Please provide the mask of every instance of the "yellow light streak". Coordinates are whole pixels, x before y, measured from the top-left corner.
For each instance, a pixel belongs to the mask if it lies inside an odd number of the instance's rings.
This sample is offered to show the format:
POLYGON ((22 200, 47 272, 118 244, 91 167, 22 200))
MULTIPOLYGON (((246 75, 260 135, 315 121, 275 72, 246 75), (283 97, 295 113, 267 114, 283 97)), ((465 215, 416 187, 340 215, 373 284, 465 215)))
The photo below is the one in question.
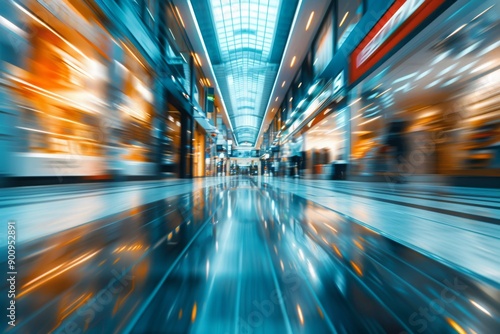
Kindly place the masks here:
POLYGON ((312 11, 308 20, 305 30, 308 31, 309 28, 311 23, 314 16, 314 11, 312 11))
POLYGON ((93 257, 101 251, 99 250, 87 256, 84 256, 89 253, 87 253, 70 262, 65 268, 53 274, 49 277, 42 279, 44 277, 53 272, 61 267, 61 265, 49 271, 49 273, 44 274, 32 280, 24 285, 23 288, 33 284, 31 287, 29 287, 18 294, 18 298, 20 298, 36 288, 41 285, 60 275, 78 265, 88 260, 93 257), (38 281, 38 283, 34 284, 33 283, 38 281))

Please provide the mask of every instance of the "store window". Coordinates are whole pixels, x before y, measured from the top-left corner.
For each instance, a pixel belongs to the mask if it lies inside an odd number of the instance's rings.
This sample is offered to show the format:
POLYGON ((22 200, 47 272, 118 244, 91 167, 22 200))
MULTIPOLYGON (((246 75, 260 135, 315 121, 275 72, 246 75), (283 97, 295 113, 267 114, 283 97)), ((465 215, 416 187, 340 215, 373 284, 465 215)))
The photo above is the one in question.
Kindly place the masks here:
POLYGON ((205 88, 207 85, 208 80, 204 77, 203 73, 199 67, 197 67, 196 70, 196 79, 197 77, 196 83, 193 88, 193 99, 201 106, 202 106, 204 113, 205 111, 205 88))
POLYGON ((316 40, 314 44, 313 55, 314 53, 313 68, 313 72, 315 77, 321 73, 326 67, 332 58, 333 56, 334 50, 333 23, 333 15, 329 14, 325 20, 316 40))
POLYGON ((205 156, 206 134, 203 128, 199 124, 195 124, 195 131, 193 139, 193 177, 200 177, 205 176, 205 156))
POLYGON ((124 84, 122 100, 118 107, 122 114, 123 135, 121 139, 124 152, 123 159, 131 161, 148 162, 152 162, 152 131, 153 109, 153 94, 151 89, 152 81, 151 75, 144 65, 137 60, 130 51, 126 57, 124 68, 124 84))
POLYGON ((363 0, 338 0, 337 20, 338 24, 337 31, 337 48, 340 48, 358 23, 362 17, 364 8, 363 4, 363 0))
POLYGON ((352 133, 351 134, 352 148, 351 157, 352 165, 351 172, 355 175, 360 175, 371 174, 379 172, 384 172, 386 169, 386 163, 384 153, 384 149, 386 126, 384 119, 380 113, 379 107, 372 102, 363 100, 359 105, 353 106, 351 122, 352 133))
MULTIPOLYGON (((461 106, 455 110, 455 118, 457 121, 455 127, 455 136, 456 142, 450 145, 458 160, 454 166, 449 166, 449 172, 464 171, 469 171, 473 174, 496 176, 500 176, 500 95, 499 91, 500 85, 500 70, 497 70, 484 75, 471 82, 460 97, 456 98, 455 107, 461 106)), ((452 119, 450 111, 446 116, 447 119, 452 119)))
POLYGON ((69 154, 76 157, 93 156, 104 156, 103 141, 100 124, 102 120, 101 114, 106 97, 105 92, 108 79, 103 59, 99 55, 96 49, 81 40, 72 41, 79 44, 79 49, 69 47, 66 42, 52 31, 34 21, 29 21, 28 26, 38 33, 30 35, 29 42, 31 49, 29 57, 26 61, 26 71, 15 68, 11 69, 13 85, 17 87, 15 94, 22 109, 21 129, 26 132, 22 137, 27 139, 23 147, 19 147, 19 151, 26 152, 41 153, 50 155, 69 154))
POLYGON ((162 171, 172 176, 179 177, 180 168, 181 136, 181 113, 176 107, 171 104, 168 104, 168 113, 164 137, 164 149, 162 163, 162 171))
POLYGON ((190 91, 191 74, 190 63, 191 51, 184 38, 184 29, 178 24, 179 20, 175 11, 170 5, 166 5, 167 38, 168 42, 166 46, 167 63, 172 71, 174 80, 186 93, 190 91))

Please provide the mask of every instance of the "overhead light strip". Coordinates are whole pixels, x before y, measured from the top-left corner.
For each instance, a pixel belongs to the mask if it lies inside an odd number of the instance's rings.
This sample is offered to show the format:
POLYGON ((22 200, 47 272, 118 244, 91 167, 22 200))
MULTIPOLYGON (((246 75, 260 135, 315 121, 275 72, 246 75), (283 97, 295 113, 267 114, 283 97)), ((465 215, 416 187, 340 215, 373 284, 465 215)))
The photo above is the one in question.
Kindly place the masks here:
MULTIPOLYGON (((226 104, 223 95, 221 94, 220 87, 214 72, 210 57, 208 57, 208 52, 204 40, 202 36, 201 31, 192 6, 192 5, 190 0, 188 3, 189 10, 194 23, 195 28, 206 56, 209 69, 215 81, 215 87, 217 91, 225 115, 229 126, 233 134, 235 133, 231 122, 229 118, 229 113, 228 115, 226 104)), ((236 145, 239 146, 236 136, 233 136, 235 141, 236 145)))
MULTIPOLYGON (((291 27, 290 32, 294 31, 296 26, 301 6, 302 6, 303 0, 299 0, 292 23, 291 27)), ((283 57, 278 70, 274 85, 273 86, 273 90, 270 96, 274 96, 276 88, 283 66, 285 62, 285 57, 283 57)), ((260 128, 257 138, 261 138, 264 125, 265 121, 268 114, 267 111, 263 117, 260 128)), ((284 51, 285 56, 288 52, 292 38, 292 33, 290 33, 288 37, 284 51)), ((272 101, 271 97, 265 110, 269 110, 272 101)))
POLYGON ((314 16, 314 11, 312 11, 308 20, 305 30, 308 31, 309 28, 311 23, 314 16))

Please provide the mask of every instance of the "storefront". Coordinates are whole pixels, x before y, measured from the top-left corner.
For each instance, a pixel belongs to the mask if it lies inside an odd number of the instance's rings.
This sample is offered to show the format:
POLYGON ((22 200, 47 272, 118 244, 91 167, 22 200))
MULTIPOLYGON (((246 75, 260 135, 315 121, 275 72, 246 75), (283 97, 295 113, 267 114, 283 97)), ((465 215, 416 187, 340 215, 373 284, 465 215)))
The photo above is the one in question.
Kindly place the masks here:
POLYGON ((9 161, 11 166, 10 175, 27 177, 54 176, 85 176, 92 177, 104 175, 106 170, 104 139, 102 128, 103 114, 107 109, 107 87, 109 80, 107 65, 110 60, 108 55, 111 38, 102 28, 93 16, 81 6, 80 11, 67 2, 47 2, 41 1, 22 1, 13 5, 17 17, 28 33, 19 35, 23 38, 18 45, 24 60, 6 65, 6 78, 17 106, 15 151, 9 161))
MULTIPOLYGON (((477 1, 435 2, 423 1, 413 14, 406 17, 401 29, 383 39, 379 38, 382 24, 377 24, 351 55, 350 83, 353 87, 349 95, 351 127, 351 175, 376 175, 383 176, 395 172, 408 176, 435 175, 447 177, 462 176, 500 176, 499 153, 500 114, 499 107, 500 45, 498 41, 500 9, 493 1, 477 1), (403 127, 398 139, 405 147, 396 147, 391 144, 391 130, 398 121, 403 127), (434 17, 436 12, 440 15, 438 19, 431 22, 416 33, 413 29, 420 26, 425 17, 434 17), (390 49, 409 36, 413 37, 403 46, 395 51, 390 49), (443 8, 437 3, 445 3, 443 8)), ((391 15, 396 11, 391 9, 382 17, 380 22, 394 22, 391 15)))
POLYGON ((181 112, 172 104, 168 102, 168 111, 164 136, 164 150, 162 160, 162 172, 165 176, 180 177, 181 159, 181 141, 182 121, 181 112))
POLYGON ((152 71, 147 65, 146 61, 140 57, 140 53, 131 46, 122 42, 121 45, 124 52, 123 58, 123 62, 119 67, 122 74, 122 86, 120 97, 117 102, 118 116, 121 122, 121 134, 119 137, 119 145, 121 152, 119 159, 123 165, 123 175, 143 176, 155 174, 153 127, 154 118, 159 116, 155 114, 154 107, 154 96, 153 92, 154 82, 152 71))
POLYGON ((346 132, 346 107, 334 112, 328 113, 328 116, 312 121, 308 124, 307 131, 304 132, 304 149, 306 157, 306 172, 313 175, 324 178, 330 178, 333 173, 333 164, 345 160, 346 146, 346 141, 347 137, 346 132))
POLYGON ((194 163, 193 170, 193 177, 202 177, 206 176, 205 155, 206 140, 207 136, 205 130, 198 124, 196 124, 195 129, 193 140, 193 165, 194 163))
POLYGON ((305 105, 304 110, 296 120, 281 134, 283 147, 281 153, 281 174, 294 175, 299 174, 308 177, 317 177, 328 178, 332 176, 331 164, 336 161, 345 159, 347 134, 346 109, 346 80, 345 71, 341 71, 332 79, 323 84, 318 84, 316 88, 317 94, 305 105))
POLYGON ((10 167, 9 175, 16 177, 58 177, 107 178, 113 175, 134 176, 149 176, 155 173, 153 151, 154 80, 147 62, 130 42, 111 37, 86 5, 82 4, 74 5, 69 1, 28 0, 12 3, 21 27, 25 28, 27 34, 20 34, 19 48, 23 49, 21 61, 6 64, 6 77, 16 104, 15 137, 17 141, 9 163, 10 167))

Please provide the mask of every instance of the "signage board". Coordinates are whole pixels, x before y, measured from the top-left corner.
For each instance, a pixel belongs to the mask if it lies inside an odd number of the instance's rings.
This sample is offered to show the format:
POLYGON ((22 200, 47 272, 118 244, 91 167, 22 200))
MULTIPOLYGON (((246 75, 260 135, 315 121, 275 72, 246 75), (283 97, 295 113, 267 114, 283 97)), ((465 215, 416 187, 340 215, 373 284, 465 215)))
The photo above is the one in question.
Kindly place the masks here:
POLYGON ((205 90, 205 111, 208 113, 212 113, 214 110, 214 100, 215 102, 214 88, 212 87, 207 87, 205 90))
POLYGON ((370 70, 374 69, 376 65, 380 62, 391 52, 395 52, 402 45, 401 42, 412 33, 427 19, 446 3, 455 2, 450 0, 396 0, 394 3, 376 24, 353 52, 350 57, 350 84, 354 83, 370 70))
POLYGON ((335 78, 333 82, 332 98, 338 97, 337 96, 337 94, 342 93, 342 90, 345 86, 345 72, 343 69, 335 78))

